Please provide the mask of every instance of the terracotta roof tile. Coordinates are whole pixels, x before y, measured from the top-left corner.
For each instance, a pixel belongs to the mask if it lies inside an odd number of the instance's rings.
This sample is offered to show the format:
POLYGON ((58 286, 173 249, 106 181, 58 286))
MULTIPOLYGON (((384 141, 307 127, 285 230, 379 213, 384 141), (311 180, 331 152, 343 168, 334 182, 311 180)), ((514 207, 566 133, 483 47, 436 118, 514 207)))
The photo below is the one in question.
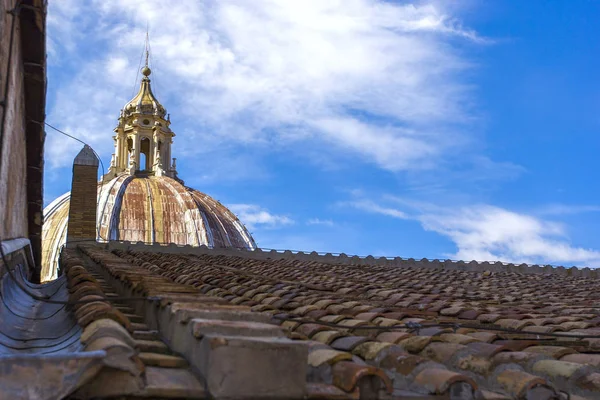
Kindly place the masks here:
POLYGON ((477 355, 485 358, 490 359, 499 353, 505 351, 509 351, 509 349, 504 346, 491 344, 479 341, 475 341, 467 344, 467 346, 473 353, 477 355))
POLYGON ((360 396, 366 398, 371 398, 378 395, 378 391, 382 389, 390 393, 392 392, 392 382, 381 369, 370 366, 363 366, 350 362, 343 361, 335 364, 333 368, 333 380, 334 384, 347 392, 353 391, 360 385, 360 390, 366 392, 360 396), (368 382, 368 385, 361 385, 362 382, 368 382))
POLYGON ((334 364, 340 361, 347 360, 351 360, 352 356, 350 353, 339 351, 327 349, 318 349, 309 352, 308 362, 312 367, 317 367, 325 363, 330 364, 334 364))
POLYGON ((517 370, 509 370, 511 369, 500 372, 496 378, 497 382, 512 398, 521 399, 525 399, 529 398, 528 393, 531 390, 539 386, 549 386, 548 382, 544 379, 538 376, 532 375, 523 371, 517 370))
POLYGON ((502 315, 498 314, 482 314, 477 317, 477 320, 481 322, 482 323, 494 323, 498 320, 502 318, 502 315))
POLYGON ((402 348, 408 352, 413 353, 420 353, 432 340, 432 338, 427 336, 413 336, 402 340, 398 343, 402 348))
POLYGON ((496 340, 492 344, 502 345, 509 349, 513 351, 519 352, 524 350, 532 346, 537 346, 538 342, 534 340, 496 340))
POLYGON ((494 322, 494 324, 501 326, 501 327, 516 330, 521 330, 525 327, 527 326, 534 325, 533 323, 528 320, 524 319, 517 320, 515 319, 499 319, 494 322))
POLYGON ((345 337, 343 333, 336 330, 324 330, 326 331, 321 331, 315 334, 312 338, 312 339, 328 345, 331 345, 332 342, 341 337, 345 337))
POLYGON ((319 318, 319 321, 321 321, 329 323, 339 323, 347 318, 346 316, 342 315, 330 314, 332 315, 327 315, 319 318))
POLYGON ((464 375, 451 371, 440 369, 432 369, 425 369, 418 374, 414 380, 416 384, 431 388, 430 394, 445 394, 451 391, 453 396, 460 398, 469 398, 477 389, 476 383, 471 379, 464 375))
POLYGON ((442 363, 450 361, 454 355, 467 347, 464 345, 453 343, 430 342, 420 353, 420 355, 442 363))
POLYGON ((498 337, 499 336, 495 333, 482 331, 468 333, 465 335, 473 337, 483 342, 491 343, 495 341, 498 337))
POLYGON ((468 320, 473 320, 477 319, 478 316, 482 314, 482 311, 478 310, 470 309, 464 311, 457 315, 457 318, 468 320))
POLYGON ((513 399, 513 397, 500 393, 493 392, 488 390, 480 390, 479 394, 482 400, 509 400, 513 399))
POLYGON ((561 361, 573 362, 575 363, 589 365, 596 367, 600 367, 600 354, 587 354, 575 353, 571 353, 560 357, 561 361))
MULTIPOLYGON (((553 386, 568 391, 564 381, 584 394, 600 395, 594 370, 600 363, 591 352, 600 340, 563 338, 543 335, 547 333, 600 334, 593 330, 600 322, 600 318, 591 310, 600 298, 594 279, 554 274, 528 274, 499 269, 490 272, 410 267, 400 268, 384 265, 361 266, 280 258, 264 259, 222 254, 175 254, 117 250, 107 257, 113 265, 106 265, 108 270, 141 293, 169 293, 173 295, 191 295, 200 291, 233 304, 247 304, 276 318, 302 318, 302 322, 286 320, 277 322, 290 336, 307 342, 309 347, 309 375, 314 398, 330 392, 340 396, 366 396, 377 388, 391 391, 392 383, 386 372, 393 378, 397 393, 433 394, 462 393, 484 399, 526 398, 533 396, 556 396, 553 386), (441 322, 459 325, 455 326, 435 326, 441 322)), ((92 291, 81 292, 87 295, 98 295, 92 291)), ((73 276, 82 272, 76 267, 73 276)), ((489 268, 501 268, 497 265, 489 264, 489 268)))
POLYGON ((305 316, 314 320, 317 320, 324 316, 329 315, 329 311, 325 310, 313 310, 306 313, 305 316))
POLYGON ((464 345, 474 342, 479 342, 479 340, 471 336, 459 334, 457 333, 442 333, 440 336, 440 340, 446 342, 450 343, 454 343, 464 345))
POLYGON ((357 346, 369 340, 367 337, 361 336, 344 336, 337 339, 330 343, 331 347, 337 350, 352 352, 357 346))
POLYGON ((300 325, 295 328, 295 332, 305 335, 307 337, 311 338, 316 334, 319 332, 323 331, 327 331, 328 328, 322 325, 307 323, 305 323, 300 325))
POLYGON ((530 352, 538 354, 542 354, 553 358, 560 359, 566 355, 577 353, 576 351, 570 348, 563 347, 557 346, 530 346, 523 351, 530 352))
POLYGON ((551 378, 562 378, 569 379, 587 366, 581 364, 572 362, 555 360, 540 360, 535 363, 532 367, 532 371, 537 374, 550 377, 551 378))
POLYGON ((389 347, 394 346, 390 343, 373 341, 367 341, 358 345, 352 350, 352 354, 360 356, 363 360, 371 361, 378 357, 381 352, 389 347))
POLYGON ((394 332, 385 332, 381 333, 377 336, 377 340, 384 342, 387 342, 396 344, 400 341, 409 337, 413 335, 407 332, 400 332, 396 331, 394 332))
POLYGON ((561 331, 564 331, 564 328, 559 326, 549 325, 542 326, 536 325, 529 325, 531 326, 527 326, 522 329, 524 332, 541 333, 549 333, 561 331))
POLYGON ((592 392, 596 392, 600 391, 600 373, 594 372, 581 377, 577 382, 577 386, 584 390, 592 392))

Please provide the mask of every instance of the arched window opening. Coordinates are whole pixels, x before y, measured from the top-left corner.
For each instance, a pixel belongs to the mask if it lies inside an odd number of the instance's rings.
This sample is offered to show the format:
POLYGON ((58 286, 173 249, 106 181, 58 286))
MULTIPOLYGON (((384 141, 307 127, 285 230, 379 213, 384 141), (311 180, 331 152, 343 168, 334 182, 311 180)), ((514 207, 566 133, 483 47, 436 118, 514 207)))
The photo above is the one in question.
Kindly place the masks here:
POLYGON ((142 138, 140 142, 140 165, 139 169, 143 171, 147 171, 151 170, 150 159, 150 140, 147 138, 142 138))
POLYGON ((147 165, 147 159, 146 154, 142 153, 140 153, 140 171, 144 171, 148 169, 146 165, 147 165))

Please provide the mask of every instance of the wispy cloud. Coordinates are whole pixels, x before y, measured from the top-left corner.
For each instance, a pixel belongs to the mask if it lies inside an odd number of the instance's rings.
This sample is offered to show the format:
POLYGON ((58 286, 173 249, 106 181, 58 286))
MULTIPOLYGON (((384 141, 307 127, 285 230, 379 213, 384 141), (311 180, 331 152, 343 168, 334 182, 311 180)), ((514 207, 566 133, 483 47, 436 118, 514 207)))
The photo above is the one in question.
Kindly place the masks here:
POLYGON ((447 210, 441 214, 421 215, 419 219, 425 229, 434 231, 448 237, 456 243, 458 250, 453 256, 459 259, 498 260, 517 262, 562 264, 571 263, 587 266, 600 266, 600 252, 570 245, 564 224, 488 205, 476 205, 451 211, 447 210))
POLYGON ((307 225, 317 225, 328 226, 330 227, 335 225, 333 221, 330 219, 311 218, 307 221, 307 225))
POLYGON ((479 204, 452 208, 442 207, 431 204, 410 202, 388 196, 387 203, 394 202, 396 206, 379 204, 370 200, 363 199, 342 203, 371 213, 380 214, 404 220, 408 219, 419 221, 424 229, 435 232, 447 237, 455 243, 457 249, 455 253, 445 255, 453 259, 487 261, 501 261, 523 263, 575 264, 582 266, 600 266, 600 251, 575 246, 570 243, 564 224, 486 204, 479 204))
POLYGON ((409 219, 412 217, 400 210, 396 208, 383 206, 371 200, 364 199, 352 201, 339 203, 339 205, 344 206, 349 206, 360 209, 367 212, 372 213, 380 214, 400 219, 409 219))
MULTIPOLYGON (((197 135, 177 135, 176 144, 192 153, 205 132, 211 132, 213 142, 281 148, 306 154, 326 144, 332 149, 330 156, 350 154, 384 169, 395 171, 429 168, 453 149, 467 145, 459 126, 470 120, 471 91, 463 75, 471 66, 452 45, 452 38, 474 43, 484 40, 439 6, 400 4, 385 1, 357 0, 326 2, 315 0, 292 2, 286 0, 185 2, 97 0, 88 3, 72 2, 51 2, 49 27, 53 50, 49 62, 74 72, 62 80, 48 119, 86 139, 103 154, 111 153, 110 133, 119 109, 128 99, 132 77, 137 68, 146 22, 150 23, 153 54, 153 85, 172 115, 176 133, 182 126, 197 131, 197 135)), ((50 168, 70 164, 76 149, 55 136, 49 136, 47 149, 50 168)))
POLYGON ((293 224, 293 220, 287 216, 272 214, 267 210, 258 205, 250 204, 229 204, 229 209, 235 213, 248 227, 253 228, 261 227, 266 228, 276 228, 293 224))
POLYGON ((541 208, 536 212, 540 215, 545 215, 549 216, 556 215, 569 215, 585 213, 594 212, 600 212, 600 206, 588 205, 574 205, 556 204, 552 204, 541 208))

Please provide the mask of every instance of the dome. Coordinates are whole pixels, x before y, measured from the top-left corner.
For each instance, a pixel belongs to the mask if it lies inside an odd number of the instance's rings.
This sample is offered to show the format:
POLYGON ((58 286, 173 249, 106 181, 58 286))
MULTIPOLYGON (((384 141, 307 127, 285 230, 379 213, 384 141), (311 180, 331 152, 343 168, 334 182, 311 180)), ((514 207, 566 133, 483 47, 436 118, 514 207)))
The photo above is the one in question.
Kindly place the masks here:
POLYGON ((136 96, 126 104, 123 110, 123 117, 130 116, 136 114, 140 114, 155 115, 163 118, 166 114, 166 110, 160 103, 153 94, 148 76, 152 73, 149 67, 145 66, 141 71, 144 76, 141 82, 140 88, 136 96))
MULTIPOLYGON (((256 245, 250 233, 233 213, 219 202, 204 193, 185 186, 178 180, 166 176, 136 175, 122 174, 113 179, 98 184, 97 227, 97 240, 101 242, 114 241, 127 241, 157 244, 170 244, 198 246, 205 245, 212 248, 233 248, 254 249, 256 245)), ((42 281, 56 278, 59 252, 66 239, 70 193, 66 193, 47 206, 44 212, 44 220, 42 236, 42 281)))
MULTIPOLYGON (((113 138, 114 148, 110 165, 98 184, 96 231, 96 240, 101 242, 118 241, 142 242, 150 244, 169 244, 225 248, 256 249, 256 244, 248 231, 232 212, 220 203, 206 194, 185 186, 178 177, 176 158, 172 158, 172 145, 175 134, 170 128, 170 117, 165 118, 166 111, 152 92, 150 80, 151 71, 148 65, 148 47, 146 53, 146 64, 141 71, 142 77, 137 95, 122 108, 113 138)), ((59 254, 66 240, 70 203, 70 193, 65 193, 45 208, 42 230, 42 282, 56 278, 59 254)), ((75 161, 75 165, 88 166, 97 163, 93 150, 86 145, 75 161)), ((93 181, 74 175, 73 184, 85 181, 93 185, 93 181)), ((89 226, 87 239, 93 239, 93 227, 89 226)))

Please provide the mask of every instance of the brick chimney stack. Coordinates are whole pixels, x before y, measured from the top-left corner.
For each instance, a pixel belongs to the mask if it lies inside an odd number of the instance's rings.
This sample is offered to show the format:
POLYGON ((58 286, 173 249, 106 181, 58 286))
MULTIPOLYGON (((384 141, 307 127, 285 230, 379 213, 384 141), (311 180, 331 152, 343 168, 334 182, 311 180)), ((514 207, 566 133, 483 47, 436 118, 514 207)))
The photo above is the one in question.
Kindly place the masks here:
POLYGON ((97 178, 99 161, 91 148, 86 144, 76 157, 73 164, 73 172, 70 203, 67 232, 67 244, 71 241, 90 240, 96 240, 97 191, 97 178))

